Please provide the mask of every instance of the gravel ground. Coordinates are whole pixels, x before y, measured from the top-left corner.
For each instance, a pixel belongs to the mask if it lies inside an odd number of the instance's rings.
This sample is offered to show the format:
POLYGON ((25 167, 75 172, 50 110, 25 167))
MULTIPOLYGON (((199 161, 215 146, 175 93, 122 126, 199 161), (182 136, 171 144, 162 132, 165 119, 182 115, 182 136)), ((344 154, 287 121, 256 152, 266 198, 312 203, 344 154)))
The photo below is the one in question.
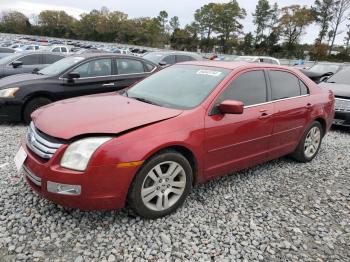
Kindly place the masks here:
POLYGON ((205 261, 350 261, 350 130, 333 130, 324 141, 318 157, 311 163, 301 164, 287 158, 277 160, 222 178, 195 187, 184 206, 171 216, 156 220, 143 220, 132 215, 127 209, 107 212, 85 212, 77 210, 67 210, 37 196, 25 185, 22 177, 16 173, 12 159, 18 147, 19 138, 26 131, 24 126, 0 125, 0 261, 26 260, 31 261, 178 261, 190 260, 205 261))

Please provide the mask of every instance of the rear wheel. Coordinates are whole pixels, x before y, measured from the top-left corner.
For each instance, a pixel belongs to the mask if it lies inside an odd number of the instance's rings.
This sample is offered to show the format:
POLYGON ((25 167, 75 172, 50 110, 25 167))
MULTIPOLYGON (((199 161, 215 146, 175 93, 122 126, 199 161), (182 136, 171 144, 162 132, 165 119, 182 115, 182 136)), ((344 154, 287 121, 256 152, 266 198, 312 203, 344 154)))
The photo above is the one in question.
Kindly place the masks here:
POLYGON ((146 218, 158 218, 169 214, 176 210, 184 201, 192 188, 193 174, 192 169, 187 159, 182 155, 174 151, 167 151, 156 155, 149 160, 140 170, 136 176, 134 181, 130 189, 128 198, 131 208, 139 215, 146 218))
POLYGON ((23 113, 23 121, 27 124, 29 124, 31 121, 31 115, 34 111, 43 106, 49 104, 53 102, 49 99, 44 97, 37 97, 39 98, 35 98, 27 102, 24 108, 23 113))
POLYGON ((320 148, 322 140, 323 134, 323 129, 320 123, 316 121, 311 124, 311 125, 305 132, 297 148, 291 155, 293 158, 301 162, 308 162, 312 160, 317 154, 320 148))

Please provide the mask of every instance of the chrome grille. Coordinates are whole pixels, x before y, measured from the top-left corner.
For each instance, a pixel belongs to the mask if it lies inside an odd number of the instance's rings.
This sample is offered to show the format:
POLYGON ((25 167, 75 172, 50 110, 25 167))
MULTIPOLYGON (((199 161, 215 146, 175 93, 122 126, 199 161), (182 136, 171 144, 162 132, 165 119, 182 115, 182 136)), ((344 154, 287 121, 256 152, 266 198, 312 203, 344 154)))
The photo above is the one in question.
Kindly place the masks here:
POLYGON ((335 111, 340 112, 350 112, 350 99, 346 99, 336 98, 335 101, 335 111))
POLYGON ((63 145, 62 144, 56 143, 51 142, 41 136, 34 126, 33 122, 31 122, 28 128, 26 139, 27 146, 36 154, 40 157, 45 159, 49 159, 54 155, 58 148, 59 148, 63 145))

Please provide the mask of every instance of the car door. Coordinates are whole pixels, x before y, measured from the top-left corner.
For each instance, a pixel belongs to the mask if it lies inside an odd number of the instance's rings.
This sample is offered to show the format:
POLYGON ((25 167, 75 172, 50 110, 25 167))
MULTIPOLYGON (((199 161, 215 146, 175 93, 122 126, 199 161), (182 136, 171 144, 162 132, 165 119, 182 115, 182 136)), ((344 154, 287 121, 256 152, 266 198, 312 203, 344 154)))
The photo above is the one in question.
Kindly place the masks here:
POLYGON ((113 67, 111 58, 99 58, 97 59, 93 59, 82 63, 72 69, 63 76, 62 84, 64 87, 63 92, 60 92, 60 99, 76 96, 107 92, 111 92, 115 90, 114 86, 109 84, 114 82, 115 76, 113 76, 113 67), (80 74, 80 77, 73 80, 68 80, 68 73, 80 74))
POLYGON ((226 174, 231 171, 239 170, 264 161, 267 159, 270 140, 273 128, 273 105, 269 101, 269 94, 264 70, 244 71, 238 76, 227 86, 214 103, 214 108, 205 118, 205 172, 208 177, 212 177, 226 174), (230 114, 222 115, 215 109, 223 100, 235 100, 242 101, 245 105, 243 114, 230 114))
POLYGON ((30 73, 36 68, 42 69, 41 63, 42 59, 42 55, 40 54, 27 54, 29 55, 25 55, 15 60, 14 62, 18 62, 18 61, 22 62, 22 65, 16 68, 15 68, 10 64, 6 66, 6 75, 10 75, 24 73, 30 73))
POLYGON ((58 54, 54 54, 46 53, 48 54, 43 54, 43 57, 42 64, 43 62, 42 66, 45 67, 60 60, 64 58, 64 56, 58 54))
POLYGON ((295 75, 290 72, 279 70, 269 70, 268 72, 271 88, 272 98, 275 112, 273 119, 274 124, 270 147, 270 158, 272 159, 289 153, 293 151, 297 145, 307 123, 310 121, 312 104, 307 86, 295 75))
POLYGON ((152 65, 143 63, 143 62, 137 59, 129 58, 116 58, 115 63, 117 71, 117 79, 110 85, 114 84, 113 85, 116 90, 120 90, 132 86, 132 85, 148 76, 153 69, 149 68, 149 65, 152 66, 152 65))

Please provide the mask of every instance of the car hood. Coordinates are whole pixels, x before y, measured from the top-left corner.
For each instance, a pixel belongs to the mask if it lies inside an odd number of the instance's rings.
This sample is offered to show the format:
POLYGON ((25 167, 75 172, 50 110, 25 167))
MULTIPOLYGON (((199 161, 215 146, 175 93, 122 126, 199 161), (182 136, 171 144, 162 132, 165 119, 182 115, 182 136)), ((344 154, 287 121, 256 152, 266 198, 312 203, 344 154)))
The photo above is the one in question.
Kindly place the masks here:
POLYGON ((113 93, 104 94, 80 97, 60 101, 41 108, 37 110, 32 114, 32 118, 35 125, 40 131, 53 137, 64 139, 70 139, 81 135, 92 134, 116 134, 178 116, 183 111, 179 110, 166 108, 153 105, 142 102, 113 93))
POLYGON ((26 84, 28 84, 30 82, 36 81, 40 79, 44 79, 49 77, 45 75, 33 74, 15 74, 17 75, 13 75, 5 77, 1 79, 0 80, 0 90, 6 88, 20 86, 25 83, 26 84))
POLYGON ((346 97, 350 98, 350 85, 343 84, 331 83, 324 82, 319 84, 321 87, 325 87, 331 89, 336 97, 338 96, 341 97, 346 97))

